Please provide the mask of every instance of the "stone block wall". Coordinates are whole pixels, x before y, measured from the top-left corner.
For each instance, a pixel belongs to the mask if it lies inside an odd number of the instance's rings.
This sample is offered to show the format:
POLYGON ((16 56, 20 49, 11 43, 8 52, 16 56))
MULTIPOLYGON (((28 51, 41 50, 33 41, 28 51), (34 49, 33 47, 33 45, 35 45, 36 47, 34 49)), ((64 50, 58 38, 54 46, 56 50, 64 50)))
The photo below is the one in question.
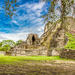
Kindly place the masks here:
POLYGON ((65 49, 61 51, 60 56, 61 58, 74 59, 75 59, 75 50, 71 50, 65 49))
POLYGON ((6 55, 6 52, 4 51, 0 51, 0 55, 6 55))
POLYGON ((47 56, 47 50, 43 49, 44 50, 38 49, 31 49, 33 50, 29 49, 24 49, 26 50, 20 50, 14 51, 10 54, 13 56, 47 56))

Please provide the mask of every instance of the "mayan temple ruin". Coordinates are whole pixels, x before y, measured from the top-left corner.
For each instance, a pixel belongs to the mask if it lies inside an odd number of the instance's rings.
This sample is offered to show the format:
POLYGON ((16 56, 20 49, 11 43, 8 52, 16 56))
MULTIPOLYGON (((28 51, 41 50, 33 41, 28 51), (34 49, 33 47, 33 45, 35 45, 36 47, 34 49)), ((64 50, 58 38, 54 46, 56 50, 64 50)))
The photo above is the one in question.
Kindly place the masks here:
POLYGON ((40 39, 37 34, 29 34, 26 40, 26 41, 23 42, 17 46, 13 47, 11 50, 12 54, 11 52, 12 56, 31 56, 29 55, 33 56, 37 56, 35 55, 39 56, 38 55, 42 56, 40 55, 46 56, 47 54, 47 50, 44 45, 43 47, 40 43, 40 39))
MULTIPOLYGON (((67 42, 68 40, 67 36, 66 38, 64 35, 64 30, 59 30, 61 22, 60 21, 59 19, 58 21, 53 24, 50 22, 49 22, 45 25, 44 32, 41 36, 42 37, 38 37, 38 35, 36 34, 29 34, 26 40, 27 41, 24 41, 20 44, 16 46, 11 49, 11 55, 16 56, 36 56, 34 55, 38 56, 37 55, 41 56, 54 55, 52 56, 57 55, 61 54, 60 53, 60 49, 62 49, 67 42), (54 27, 53 28, 49 27, 51 26, 54 25, 54 27), (64 44, 64 37, 65 37, 65 41, 66 40, 64 44), (60 36, 57 36, 58 35, 60 36)), ((74 27, 75 23, 75 19, 71 17, 67 17, 66 20, 66 24, 70 25, 68 27, 69 32, 70 32, 74 33, 75 29, 75 25, 74 27)))

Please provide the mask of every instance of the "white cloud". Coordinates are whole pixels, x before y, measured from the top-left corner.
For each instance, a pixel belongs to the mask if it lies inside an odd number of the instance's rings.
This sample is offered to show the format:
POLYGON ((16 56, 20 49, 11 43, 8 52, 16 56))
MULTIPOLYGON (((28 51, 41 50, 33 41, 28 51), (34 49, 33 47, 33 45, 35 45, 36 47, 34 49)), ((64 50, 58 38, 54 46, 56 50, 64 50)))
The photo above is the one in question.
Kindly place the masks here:
POLYGON ((29 28, 24 28, 24 27, 19 29, 19 30, 16 31, 16 33, 2 33, 1 31, 0 36, 0 41, 5 40, 15 40, 13 41, 24 40, 25 41, 28 35, 28 34, 32 33, 37 34, 40 36, 42 35, 43 31, 44 25, 39 27, 35 27, 31 28, 33 27, 29 28), (36 31, 37 31, 37 32, 36 33, 36 31))
POLYGON ((22 5, 19 6, 24 9, 26 8, 30 8, 32 10, 42 9, 45 4, 45 2, 40 2, 38 3, 33 3, 29 4, 31 3, 26 3, 22 5))
POLYGON ((19 25, 19 23, 15 20, 10 21, 15 24, 19 25))
MULTIPOLYGON (((43 25, 43 19, 39 17, 43 14, 40 13, 43 11, 43 8, 45 4, 45 2, 38 2, 40 3, 35 3, 29 4, 31 3, 26 3, 22 5, 20 5, 20 6, 16 12, 16 14, 19 16, 15 17, 14 15, 12 22, 20 26, 27 25, 25 22, 27 19, 31 24, 32 26, 30 27, 34 27, 35 24, 35 28, 38 24, 39 26, 43 25), (19 11, 22 11, 20 10, 24 11, 22 14, 19 14, 19 11), (26 10, 27 14, 25 13, 24 13, 26 10)), ((37 31, 36 30, 36 32, 37 32, 37 31)))
POLYGON ((12 40, 16 41, 21 40, 26 40, 27 34, 29 33, 0 33, 0 41, 5 40, 12 40))
MULTIPOLYGON (((26 3, 22 5, 20 5, 16 12, 16 13, 18 16, 17 17, 13 17, 14 20, 16 18, 20 20, 25 20, 29 18, 34 18, 32 17, 37 16, 40 17, 41 15, 41 13, 43 9, 42 10, 43 6, 44 8, 45 2, 40 2, 42 3, 38 2, 40 3, 35 3, 29 4, 31 3, 26 3), (23 12, 20 16, 19 11, 20 11, 22 10, 23 12), (27 14, 25 12, 26 10, 27 14)), ((38 17, 36 17, 36 18, 37 18, 38 17)))
POLYGON ((32 4, 33 8, 32 7, 33 10, 42 9, 45 3, 46 2, 40 2, 38 3, 37 3, 33 5, 32 4))
MULTIPOLYGON (((8 40, 8 39, 16 41, 21 39, 22 40, 26 40, 26 39, 28 35, 28 34, 32 33, 36 33, 40 36, 43 32, 44 28, 44 24, 42 18, 40 18, 41 14, 41 13, 43 10, 43 8, 45 4, 45 2, 38 2, 40 3, 35 3, 29 4, 31 3, 25 3, 22 5, 19 6, 21 7, 18 7, 16 12, 14 12, 18 15, 17 16, 13 16, 12 20, 10 24, 13 26, 13 24, 17 24, 15 25, 19 26, 19 29, 16 30, 12 29, 13 32, 11 33, 0 33, 0 41, 4 40, 8 40), (29 22, 31 26, 27 27, 25 26, 28 26, 26 22, 27 20, 29 22), (21 9, 23 11, 24 12, 20 13, 21 9)), ((19 1, 21 0, 17 0, 19 1)))

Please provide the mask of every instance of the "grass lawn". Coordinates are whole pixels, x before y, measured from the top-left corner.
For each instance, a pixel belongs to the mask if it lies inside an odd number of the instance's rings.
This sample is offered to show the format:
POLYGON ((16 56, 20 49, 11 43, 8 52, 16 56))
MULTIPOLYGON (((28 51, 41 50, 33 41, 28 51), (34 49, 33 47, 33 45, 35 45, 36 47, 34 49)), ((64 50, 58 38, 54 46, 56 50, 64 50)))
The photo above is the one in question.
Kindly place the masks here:
POLYGON ((61 60, 63 59, 58 56, 49 56, 51 57, 47 56, 0 56, 0 63, 10 63, 22 61, 31 60, 43 61, 50 60, 61 60))
POLYGON ((66 61, 71 59, 65 59, 61 58, 58 56, 2 56, 1 54, 0 59, 0 64, 11 64, 15 62, 22 62, 35 61, 49 61, 62 60, 66 60, 66 61))

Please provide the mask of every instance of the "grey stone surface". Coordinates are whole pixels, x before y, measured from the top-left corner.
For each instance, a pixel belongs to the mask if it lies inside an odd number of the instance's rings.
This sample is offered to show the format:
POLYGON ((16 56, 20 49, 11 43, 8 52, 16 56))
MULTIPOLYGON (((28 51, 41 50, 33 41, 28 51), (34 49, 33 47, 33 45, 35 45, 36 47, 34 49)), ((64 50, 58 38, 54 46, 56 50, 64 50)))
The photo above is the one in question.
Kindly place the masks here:
POLYGON ((63 49, 61 52, 60 57, 70 59, 75 59, 75 50, 63 49))
POLYGON ((0 55, 6 55, 6 52, 4 51, 0 51, 0 55))
POLYGON ((40 44, 38 35, 36 34, 29 34, 27 38, 26 43, 29 45, 35 45, 40 44))
POLYGON ((52 50, 52 56, 59 56, 60 55, 59 51, 55 50, 52 50))
POLYGON ((45 49, 27 49, 23 50, 20 50, 20 53, 17 51, 13 53, 13 50, 11 54, 13 56, 47 56, 47 50, 45 49))

